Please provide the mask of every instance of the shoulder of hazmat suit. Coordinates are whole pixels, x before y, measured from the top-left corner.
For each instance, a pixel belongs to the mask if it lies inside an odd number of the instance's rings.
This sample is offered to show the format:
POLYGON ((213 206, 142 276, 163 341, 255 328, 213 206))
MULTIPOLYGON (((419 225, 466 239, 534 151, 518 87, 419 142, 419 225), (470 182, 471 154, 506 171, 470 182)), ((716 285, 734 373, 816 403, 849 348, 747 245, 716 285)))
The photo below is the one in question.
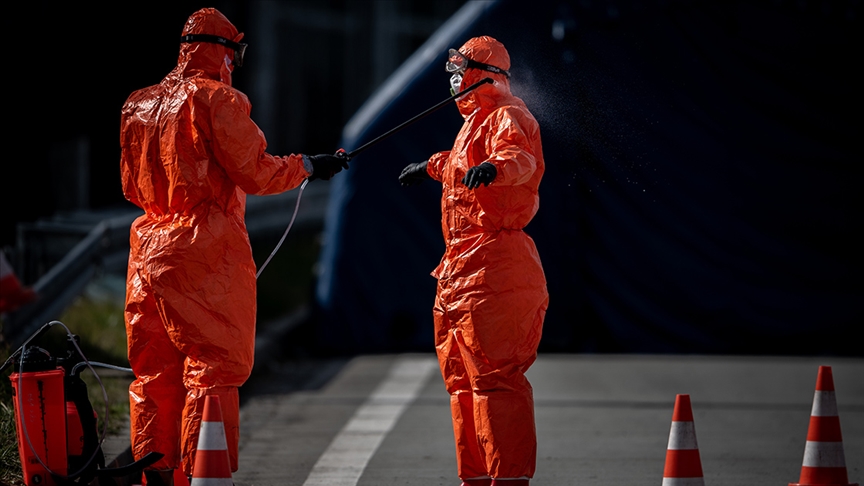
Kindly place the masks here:
MULTIPOLYGON (((157 465, 176 469, 182 441, 183 467, 191 475, 191 453, 195 448, 204 394, 227 394, 221 400, 233 467, 236 471, 237 388, 249 377, 253 363, 256 307, 255 267, 244 219, 246 194, 277 194, 297 187, 312 173, 301 154, 277 157, 267 153, 265 136, 250 117, 251 105, 246 95, 231 86, 232 49, 215 42, 182 42, 177 65, 159 84, 133 92, 122 108, 120 137, 122 189, 127 199, 145 211, 132 225, 127 285, 126 318, 129 360, 137 378, 130 388, 133 454, 138 458, 153 450, 166 455, 157 465)), ((200 9, 189 18, 181 34, 209 34, 238 42, 243 35, 216 9, 200 9)))
MULTIPOLYGON (((454 265, 475 254, 475 243, 501 231, 521 231, 533 218, 539 208, 539 185, 545 169, 539 126, 523 101, 510 92, 509 81, 506 76, 477 69, 467 69, 462 83, 462 87, 472 85, 485 77, 493 77, 493 83, 485 84, 457 99, 457 107, 465 120, 451 150, 437 153, 430 157, 426 168, 431 177, 442 182, 442 225, 447 251, 435 274, 442 277, 471 270, 454 265), (491 163, 496 167, 497 175, 492 183, 481 189, 469 190, 461 181, 469 169, 485 162, 491 163)), ((489 36, 471 39, 460 50, 482 62, 510 66, 509 57, 501 44, 489 36)), ((545 279, 537 283, 545 287, 545 279)))
MULTIPOLYGON (((548 301, 546 282, 540 258, 532 239, 523 230, 539 209, 538 189, 545 169, 538 123, 521 99, 511 94, 507 75, 468 67, 463 75, 462 89, 490 76, 495 82, 478 87, 456 101, 465 121, 450 151, 432 155, 426 167, 430 175, 442 183, 441 211, 445 253, 433 274, 439 281, 434 309, 436 349, 451 402, 459 474, 461 478, 526 479, 534 475, 536 456, 532 391, 524 373, 535 360, 548 301), (462 182, 468 170, 484 163, 492 163, 498 172, 490 184, 470 189, 462 182)), ((502 44, 487 36, 470 39, 459 51, 467 58, 506 70, 510 69, 510 57, 502 44)))

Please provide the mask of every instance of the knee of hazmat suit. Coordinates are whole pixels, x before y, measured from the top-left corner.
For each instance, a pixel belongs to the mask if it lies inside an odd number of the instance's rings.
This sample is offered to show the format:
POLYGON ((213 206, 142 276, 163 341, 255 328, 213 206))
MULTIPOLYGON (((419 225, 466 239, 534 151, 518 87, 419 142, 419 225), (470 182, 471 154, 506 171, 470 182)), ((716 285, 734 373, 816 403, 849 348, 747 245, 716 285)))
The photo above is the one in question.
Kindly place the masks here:
POLYGON ((250 117, 251 105, 246 95, 231 86, 231 71, 242 62, 245 45, 240 43, 243 35, 218 9, 206 8, 192 13, 182 30, 177 65, 160 83, 133 92, 122 107, 120 132, 122 189, 126 198, 145 212, 132 223, 125 312, 129 360, 136 377, 130 388, 131 442, 136 459, 153 450, 166 455, 153 469, 177 468, 181 465, 191 475, 200 414, 207 394, 220 394, 229 397, 221 401, 233 471, 237 466, 237 430, 240 416, 236 400, 230 399, 248 378, 253 364, 256 306, 255 265, 244 220, 246 194, 275 194, 298 187, 313 171, 303 154, 275 156, 268 153, 264 135, 250 117))
POLYGON ((458 51, 452 50, 446 69, 462 79, 450 84, 456 91, 490 76, 494 83, 484 84, 457 99, 457 106, 465 121, 451 149, 431 156, 427 165, 428 175, 442 183, 441 211, 445 253, 432 275, 439 280, 434 312, 436 345, 446 386, 450 394, 471 394, 473 400, 453 400, 461 409, 452 413, 459 471, 461 478, 484 475, 499 479, 533 477, 536 452, 532 390, 523 373, 535 361, 548 301, 546 282, 540 258, 533 241, 523 230, 539 209, 538 189, 545 167, 538 123, 521 99, 510 93, 510 56, 502 44, 488 35, 469 39, 458 51), (495 165, 495 177, 489 184, 469 189, 462 180, 470 169, 486 163, 495 165), (464 417, 473 417, 473 426, 465 421, 464 417))

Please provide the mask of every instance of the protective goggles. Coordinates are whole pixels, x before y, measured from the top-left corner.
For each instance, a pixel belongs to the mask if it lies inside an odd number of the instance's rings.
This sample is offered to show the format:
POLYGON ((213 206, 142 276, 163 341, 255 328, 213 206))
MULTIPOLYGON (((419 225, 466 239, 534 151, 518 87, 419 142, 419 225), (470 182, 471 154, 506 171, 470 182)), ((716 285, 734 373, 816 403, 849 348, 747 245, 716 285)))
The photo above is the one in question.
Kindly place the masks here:
POLYGON ((181 43, 203 42, 219 44, 234 50, 234 55, 233 64, 240 68, 243 64, 243 59, 245 55, 245 51, 247 47, 247 43, 239 43, 219 36, 208 34, 189 34, 181 37, 181 43))
POLYGON ((449 56, 445 66, 446 71, 450 73, 464 73, 465 70, 469 68, 474 68, 484 70, 495 73, 502 74, 509 78, 511 74, 506 70, 502 69, 495 66, 475 61, 465 56, 457 50, 451 48, 449 51, 449 56))

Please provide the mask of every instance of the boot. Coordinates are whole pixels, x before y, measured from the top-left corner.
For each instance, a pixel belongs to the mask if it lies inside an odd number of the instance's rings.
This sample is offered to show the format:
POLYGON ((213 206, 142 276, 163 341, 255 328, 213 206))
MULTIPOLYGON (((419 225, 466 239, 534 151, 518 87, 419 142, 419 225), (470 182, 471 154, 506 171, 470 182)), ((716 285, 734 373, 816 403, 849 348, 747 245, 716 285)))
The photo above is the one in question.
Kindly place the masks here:
POLYGON ((167 470, 144 470, 144 484, 147 486, 174 486, 174 471, 172 468, 167 470))
POLYGON ((461 486, 491 486, 492 482, 492 478, 475 478, 471 479, 464 479, 461 486))
POLYGON ((529 479, 493 479, 490 486, 529 486, 529 479))
POLYGON ((174 486, 190 486, 191 482, 191 476, 187 476, 184 472, 182 468, 174 470, 174 486))

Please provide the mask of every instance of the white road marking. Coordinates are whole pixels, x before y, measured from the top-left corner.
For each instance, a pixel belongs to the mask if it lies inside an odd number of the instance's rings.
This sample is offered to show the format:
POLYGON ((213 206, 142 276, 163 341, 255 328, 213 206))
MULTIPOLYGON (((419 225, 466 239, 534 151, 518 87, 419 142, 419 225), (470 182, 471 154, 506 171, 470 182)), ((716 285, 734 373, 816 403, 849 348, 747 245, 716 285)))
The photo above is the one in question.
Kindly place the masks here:
POLYGON ((433 371, 438 369, 438 362, 433 358, 404 357, 397 360, 393 365, 388 376, 370 396, 338 434, 321 456, 305 481, 304 486, 355 486, 372 456, 407 407, 414 400, 433 371))

